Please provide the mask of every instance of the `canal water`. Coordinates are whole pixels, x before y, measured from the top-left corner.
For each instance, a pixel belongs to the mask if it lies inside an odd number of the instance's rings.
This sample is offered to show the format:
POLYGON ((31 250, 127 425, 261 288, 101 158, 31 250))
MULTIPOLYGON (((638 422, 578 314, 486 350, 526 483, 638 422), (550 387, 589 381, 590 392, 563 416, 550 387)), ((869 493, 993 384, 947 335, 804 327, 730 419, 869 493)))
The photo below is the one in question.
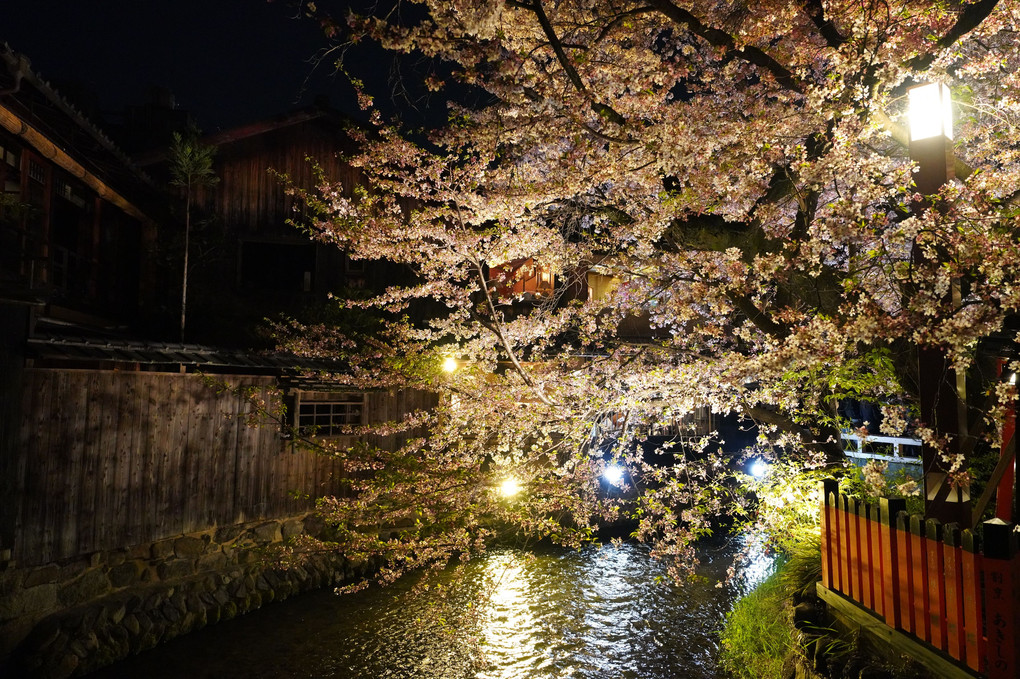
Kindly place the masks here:
POLYGON ((736 548, 731 542, 700 547, 697 579, 679 587, 668 580, 662 564, 650 558, 645 547, 626 543, 574 550, 546 548, 524 550, 504 548, 416 584, 409 578, 389 588, 373 588, 342 597, 325 590, 301 595, 184 637, 90 675, 94 679, 113 677, 243 679, 321 678, 510 679, 567 677, 584 678, 696 679, 726 676, 717 669, 717 632, 737 596, 768 574, 768 560, 754 560, 732 583, 722 584, 736 548))

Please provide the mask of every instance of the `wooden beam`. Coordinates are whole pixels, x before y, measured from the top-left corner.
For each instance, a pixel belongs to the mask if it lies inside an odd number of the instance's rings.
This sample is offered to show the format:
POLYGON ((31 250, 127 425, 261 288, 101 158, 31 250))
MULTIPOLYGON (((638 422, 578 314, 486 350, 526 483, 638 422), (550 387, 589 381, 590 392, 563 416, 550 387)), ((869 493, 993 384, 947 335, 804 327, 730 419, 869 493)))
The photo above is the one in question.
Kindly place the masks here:
POLYGON ((131 216, 143 222, 151 221, 147 215, 130 201, 86 169, 40 131, 28 124, 9 109, 0 104, 0 126, 28 142, 38 154, 48 159, 80 180, 92 189, 102 198, 115 205, 131 216))
POLYGON ((830 612, 848 628, 859 629, 875 642, 872 646, 878 652, 889 649, 889 657, 893 659, 903 655, 915 660, 927 668, 932 675, 944 679, 975 679, 980 676, 960 666, 942 654, 919 642, 910 636, 890 627, 872 613, 825 587, 819 582, 816 586, 818 596, 827 604, 830 612))
POLYGON ((1016 453, 1016 436, 1011 433, 1010 437, 1000 458, 990 477, 984 490, 975 507, 972 517, 972 530, 976 529, 993 493, 997 490, 999 483, 1006 471, 1013 463, 1013 459, 1016 453))

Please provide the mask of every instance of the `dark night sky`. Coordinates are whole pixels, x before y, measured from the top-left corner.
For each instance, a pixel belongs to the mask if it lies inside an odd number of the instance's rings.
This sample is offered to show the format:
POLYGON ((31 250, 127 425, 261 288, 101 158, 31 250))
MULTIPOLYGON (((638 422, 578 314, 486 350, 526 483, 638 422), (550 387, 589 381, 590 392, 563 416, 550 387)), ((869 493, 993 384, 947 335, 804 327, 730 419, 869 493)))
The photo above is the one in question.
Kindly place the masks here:
POLYGON ((51 81, 74 80, 93 90, 103 113, 117 113, 127 104, 143 104, 152 85, 172 90, 178 106, 193 113, 203 131, 209 133, 279 114, 314 101, 316 95, 327 94, 334 106, 354 114, 351 97, 325 64, 314 70, 309 61, 326 42, 316 25, 309 21, 292 19, 292 12, 283 2, 268 3, 264 0, 0 0, 0 39, 30 58, 34 72, 51 81))

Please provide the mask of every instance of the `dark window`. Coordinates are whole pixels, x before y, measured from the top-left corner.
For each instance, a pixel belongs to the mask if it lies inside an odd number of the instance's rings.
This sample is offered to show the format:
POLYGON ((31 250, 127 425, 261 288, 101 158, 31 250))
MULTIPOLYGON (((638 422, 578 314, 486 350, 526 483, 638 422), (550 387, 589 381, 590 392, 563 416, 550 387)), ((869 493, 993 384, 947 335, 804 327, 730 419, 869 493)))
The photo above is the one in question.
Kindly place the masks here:
POLYGON ((315 245, 311 243, 280 243, 248 241, 242 243, 240 279, 242 289, 251 290, 289 292, 308 292, 314 283, 315 260, 315 245))

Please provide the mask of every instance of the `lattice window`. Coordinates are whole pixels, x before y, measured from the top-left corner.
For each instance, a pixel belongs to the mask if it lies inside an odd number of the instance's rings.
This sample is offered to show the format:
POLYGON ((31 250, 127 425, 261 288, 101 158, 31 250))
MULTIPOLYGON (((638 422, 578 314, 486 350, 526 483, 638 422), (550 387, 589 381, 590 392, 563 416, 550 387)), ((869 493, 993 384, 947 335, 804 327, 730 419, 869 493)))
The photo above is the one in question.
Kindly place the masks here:
POLYGON ((29 178, 39 183, 45 183, 46 173, 44 166, 33 159, 29 159, 29 163, 28 174, 29 178))
POLYGON ((362 424, 365 402, 364 394, 323 392, 303 392, 298 396, 297 413, 297 426, 302 433, 317 436, 336 436, 349 434, 348 427, 362 424))

